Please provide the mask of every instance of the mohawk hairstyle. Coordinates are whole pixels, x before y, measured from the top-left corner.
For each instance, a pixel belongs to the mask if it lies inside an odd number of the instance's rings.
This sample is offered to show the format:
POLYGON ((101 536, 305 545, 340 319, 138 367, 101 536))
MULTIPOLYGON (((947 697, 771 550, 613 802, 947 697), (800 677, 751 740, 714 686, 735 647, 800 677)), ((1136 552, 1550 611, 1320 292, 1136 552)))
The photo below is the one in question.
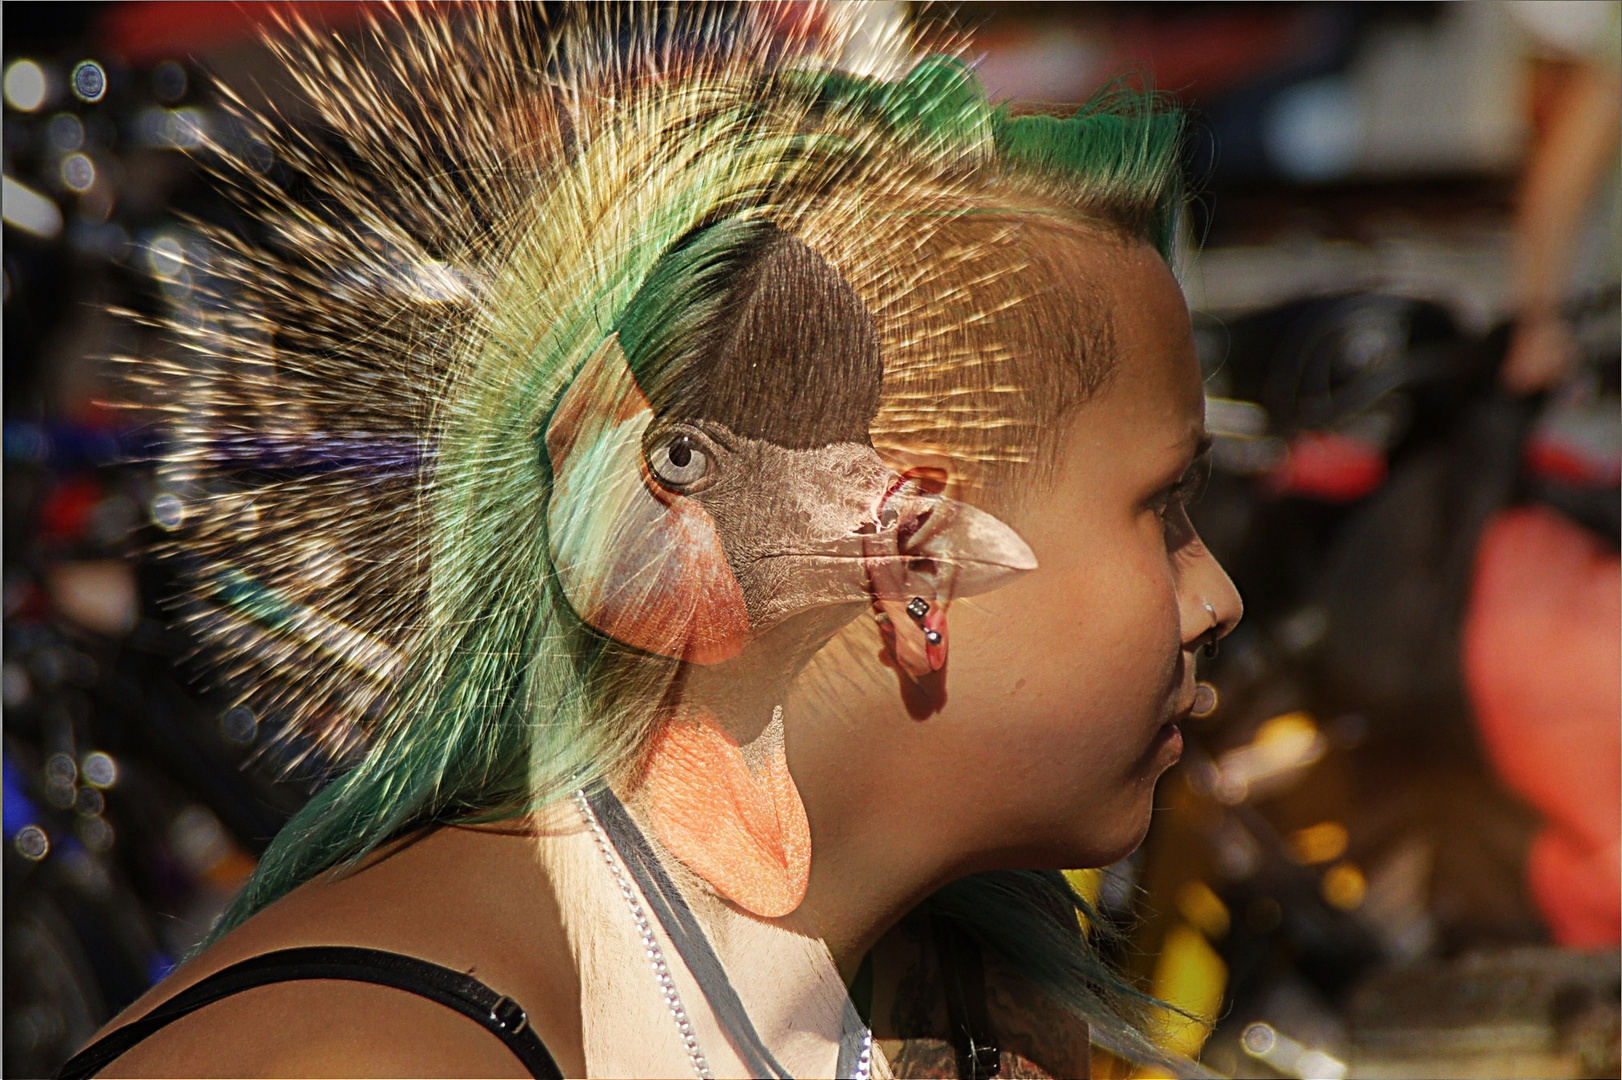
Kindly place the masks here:
MULTIPOLYGON (((130 362, 131 380, 170 414, 158 481, 185 509, 164 547, 189 586, 180 613, 217 661, 221 681, 281 735, 268 752, 291 765, 307 754, 333 777, 275 839, 210 940, 304 882, 425 824, 510 818, 639 764, 678 664, 584 635, 560 593, 545 543, 550 477, 537 434, 587 357, 616 329, 644 373, 703 346, 707 307, 724 306, 741 273, 770 279, 780 265, 826 286, 825 308, 871 322, 883 370, 866 433, 878 449, 936 449, 967 461, 1026 461, 1040 426, 1039 292, 1060 276, 1013 241, 1028 208, 1147 239, 1166 254, 1181 201, 1177 117, 1151 98, 1117 88, 1065 119, 994 110, 960 60, 925 59, 897 84, 854 78, 838 71, 843 34, 759 25, 744 5, 700 5, 677 17, 654 5, 629 16, 591 9, 554 28, 516 5, 462 7, 454 23, 412 5, 394 8, 352 44, 291 19, 270 42, 313 111, 321 134, 257 112, 222 86, 224 104, 281 165, 265 172, 227 145, 209 144, 216 175, 265 236, 258 241, 195 222, 210 247, 184 269, 191 299, 163 321, 178 355, 130 362), (692 318, 661 323, 670 303, 692 318)), ((1098 1042, 1133 1058, 1158 1055, 1124 1016, 1140 999, 1052 909, 1090 911, 1056 875, 979 876, 943 894, 941 909, 1093 1028, 1098 1042)), ((1101 332, 1079 325, 1056 363, 1076 365, 1076 394, 1097 389, 1101 332)), ((873 360, 862 348, 844 361, 861 376, 873 360)))

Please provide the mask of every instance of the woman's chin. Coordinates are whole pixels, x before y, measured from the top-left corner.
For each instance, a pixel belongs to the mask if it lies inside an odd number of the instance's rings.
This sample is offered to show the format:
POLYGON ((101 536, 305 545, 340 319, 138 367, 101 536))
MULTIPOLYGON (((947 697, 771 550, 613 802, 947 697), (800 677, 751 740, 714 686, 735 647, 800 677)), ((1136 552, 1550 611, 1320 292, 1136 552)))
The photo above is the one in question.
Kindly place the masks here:
POLYGON ((1152 802, 1145 799, 1141 808, 1134 808, 1110 823, 1112 827, 1108 829, 1097 829, 1097 818, 1085 837, 1076 837, 1056 863, 1058 869, 1079 869, 1111 866, 1128 857, 1140 847, 1146 838, 1150 826, 1152 802))

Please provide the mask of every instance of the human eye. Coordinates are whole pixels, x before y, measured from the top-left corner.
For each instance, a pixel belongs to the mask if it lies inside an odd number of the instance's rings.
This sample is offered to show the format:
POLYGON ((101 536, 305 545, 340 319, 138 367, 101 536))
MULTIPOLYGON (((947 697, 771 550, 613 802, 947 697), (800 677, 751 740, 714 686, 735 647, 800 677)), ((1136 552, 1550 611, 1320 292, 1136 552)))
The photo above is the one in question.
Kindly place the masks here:
POLYGON ((1151 497, 1149 505, 1158 514, 1164 517, 1180 509, 1186 509, 1197 502, 1205 487, 1210 473, 1208 458, 1202 456, 1195 459, 1176 480, 1162 488, 1151 497))
POLYGON ((1161 520, 1168 550, 1176 551, 1186 546, 1195 539, 1195 531, 1188 517, 1188 509, 1197 502, 1204 490, 1210 474, 1209 458, 1203 454, 1194 460, 1178 479, 1157 493, 1151 502, 1152 507, 1161 520))
POLYGON ((1195 505, 1203 495, 1208 484, 1211 473, 1210 457, 1202 453, 1190 465, 1174 486, 1171 496, 1171 504, 1187 509, 1195 505))

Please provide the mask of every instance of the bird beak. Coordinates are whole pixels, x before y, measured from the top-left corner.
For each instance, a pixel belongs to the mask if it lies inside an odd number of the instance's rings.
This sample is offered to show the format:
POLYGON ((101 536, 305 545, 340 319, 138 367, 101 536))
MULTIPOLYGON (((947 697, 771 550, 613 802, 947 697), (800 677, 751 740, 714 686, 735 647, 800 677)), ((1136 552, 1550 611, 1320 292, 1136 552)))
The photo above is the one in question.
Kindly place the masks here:
POLYGON ((968 504, 925 490, 916 481, 906 480, 885 497, 880 508, 880 523, 893 520, 894 525, 864 539, 864 551, 876 596, 887 599, 888 585, 900 586, 901 591, 929 580, 950 581, 949 596, 974 595, 997 589, 1022 573, 1038 568, 1036 558, 1026 543, 1014 530, 994 516, 968 504))
POLYGON ((1032 551, 1013 529, 989 513, 926 488, 916 480, 897 475, 864 446, 864 455, 871 455, 870 486, 865 494, 826 492, 817 502, 823 506, 845 506, 854 511, 837 530, 828 530, 819 541, 794 552, 767 552, 739 570, 745 592, 756 599, 751 608, 753 626, 758 634, 791 615, 820 606, 871 603, 902 667, 917 676, 943 667, 948 653, 946 611, 953 598, 989 592, 1038 566, 1032 551), (848 522, 865 518, 853 528, 848 522))
POLYGON ((1026 543, 1013 529, 992 515, 970 505, 924 489, 915 481, 906 481, 886 497, 881 508, 880 523, 892 518, 895 524, 868 539, 865 563, 875 612, 896 665, 917 679, 946 665, 949 647, 948 607, 954 598, 988 592, 1037 567, 1037 560, 1026 543))

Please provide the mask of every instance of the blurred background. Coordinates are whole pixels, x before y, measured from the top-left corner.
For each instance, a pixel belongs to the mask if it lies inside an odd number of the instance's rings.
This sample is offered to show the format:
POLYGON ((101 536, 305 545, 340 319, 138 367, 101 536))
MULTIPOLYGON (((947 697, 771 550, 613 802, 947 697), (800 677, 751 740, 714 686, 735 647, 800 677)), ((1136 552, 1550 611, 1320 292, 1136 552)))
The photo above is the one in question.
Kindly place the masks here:
MULTIPOLYGON (((1206 1021, 1165 1017, 1162 1040, 1227 1075, 1268 1077, 1618 1077, 1619 939, 1619 473, 1619 4, 1618 3, 970 3, 922 12, 960 27, 992 95, 1043 108, 1076 102, 1123 74, 1179 97, 1194 117, 1186 164, 1197 194, 1179 257, 1205 372, 1215 465, 1196 522, 1247 598, 1247 619, 1202 671, 1219 704, 1190 727, 1185 761, 1164 780, 1149 842, 1123 865, 1072 876, 1130 935, 1118 959, 1156 994, 1206 1021)), ((186 633, 166 619, 166 570, 143 556, 175 512, 147 465, 157 437, 143 415, 110 405, 128 397, 111 356, 150 356, 172 347, 112 308, 152 316, 190 303, 189 265, 207 264, 188 219, 241 225, 203 176, 202 133, 235 145, 267 172, 283 166, 215 108, 211 76, 299 115, 255 31, 271 9, 258 3, 10 4, 4 22, 4 1074, 42 1077, 185 954, 246 876, 269 838, 322 780, 321 763, 276 740, 276 721, 212 695, 186 633)), ((370 4, 309 3, 300 12, 339 33, 356 31, 370 4)), ((918 18, 908 5, 873 4, 874 20, 918 18)), ((1100 1075, 1131 1072, 1100 1054, 1100 1075)))

